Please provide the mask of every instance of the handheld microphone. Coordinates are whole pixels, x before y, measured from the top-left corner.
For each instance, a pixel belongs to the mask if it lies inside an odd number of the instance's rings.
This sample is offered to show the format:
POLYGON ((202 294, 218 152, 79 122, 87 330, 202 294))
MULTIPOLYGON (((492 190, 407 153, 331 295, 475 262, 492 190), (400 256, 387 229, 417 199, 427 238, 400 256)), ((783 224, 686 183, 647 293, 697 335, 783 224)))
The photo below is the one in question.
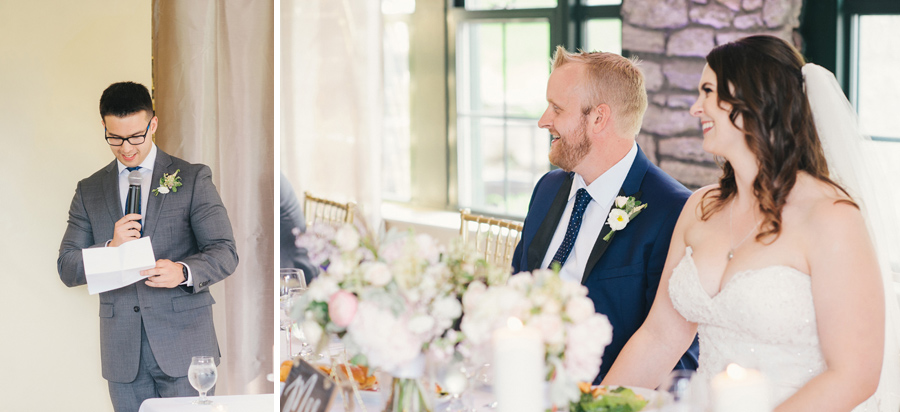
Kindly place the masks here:
MULTIPOLYGON (((129 184, 128 193, 126 199, 126 204, 125 213, 130 214, 134 213, 141 214, 141 193, 142 175, 137 169, 129 173, 128 178, 129 184)), ((141 224, 141 233, 142 231, 142 220, 137 220, 138 224, 141 224)))

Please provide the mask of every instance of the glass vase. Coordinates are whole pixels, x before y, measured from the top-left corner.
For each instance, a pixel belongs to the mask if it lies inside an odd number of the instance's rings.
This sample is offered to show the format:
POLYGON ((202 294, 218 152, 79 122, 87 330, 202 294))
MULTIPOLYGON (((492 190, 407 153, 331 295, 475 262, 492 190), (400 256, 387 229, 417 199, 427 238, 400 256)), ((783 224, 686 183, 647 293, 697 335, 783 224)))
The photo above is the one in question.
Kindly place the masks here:
POLYGON ((434 412, 434 389, 422 378, 400 378, 394 377, 391 384, 390 393, 385 408, 385 412, 434 412))

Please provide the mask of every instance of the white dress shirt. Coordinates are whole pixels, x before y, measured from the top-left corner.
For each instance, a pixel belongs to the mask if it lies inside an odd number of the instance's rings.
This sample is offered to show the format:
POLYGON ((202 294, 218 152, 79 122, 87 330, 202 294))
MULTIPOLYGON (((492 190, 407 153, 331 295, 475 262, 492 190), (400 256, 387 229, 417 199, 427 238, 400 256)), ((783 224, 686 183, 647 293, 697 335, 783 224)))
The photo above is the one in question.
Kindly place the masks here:
POLYGON ((560 270, 560 276, 563 280, 581 283, 592 250, 607 219, 612 206, 637 155, 637 145, 633 144, 631 150, 619 161, 588 186, 582 177, 576 173, 568 197, 568 201, 546 253, 541 268, 548 268, 553 258, 564 239, 574 206, 577 190, 584 187, 592 198, 585 211, 578 234, 570 254, 560 270))
MULTIPOLYGON (((151 183, 157 152, 157 146, 153 142, 149 153, 142 163, 137 171, 141 173, 142 180, 141 189, 141 213, 142 217, 146 216, 149 199, 151 192, 154 188, 151 183)), ((125 213, 126 202, 129 185, 128 177, 131 172, 127 171, 127 166, 117 159, 119 191, 120 203, 122 206, 123 213, 125 213)), ((187 281, 180 284, 193 287, 192 275, 189 266, 183 262, 176 262, 185 266, 188 271, 187 281)), ((145 224, 146 220, 142 219, 141 224, 145 224)))

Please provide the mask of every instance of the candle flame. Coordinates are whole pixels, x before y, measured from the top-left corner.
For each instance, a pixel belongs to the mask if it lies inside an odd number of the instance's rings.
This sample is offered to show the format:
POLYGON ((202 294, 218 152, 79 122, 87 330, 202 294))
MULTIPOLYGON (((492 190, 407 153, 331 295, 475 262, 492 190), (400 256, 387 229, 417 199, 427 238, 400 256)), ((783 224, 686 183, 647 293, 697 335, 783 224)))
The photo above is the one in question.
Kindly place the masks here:
POLYGON ((510 317, 507 321, 507 325, 509 329, 514 330, 520 330, 524 327, 523 322, 519 319, 515 317, 510 317))
POLYGON ((726 368, 726 373, 729 378, 737 380, 743 379, 747 373, 746 369, 737 364, 731 363, 726 368))

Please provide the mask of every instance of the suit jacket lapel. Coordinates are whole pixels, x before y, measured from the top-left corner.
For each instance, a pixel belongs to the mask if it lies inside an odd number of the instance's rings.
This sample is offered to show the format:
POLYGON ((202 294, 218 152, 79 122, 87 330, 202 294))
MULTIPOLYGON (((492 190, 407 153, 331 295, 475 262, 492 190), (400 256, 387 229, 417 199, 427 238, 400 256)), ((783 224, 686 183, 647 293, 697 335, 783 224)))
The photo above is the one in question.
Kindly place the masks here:
MULTIPOLYGON (((641 193, 639 190, 645 174, 649 168, 650 162, 639 147, 633 163, 619 192, 618 196, 632 196, 639 200, 641 193)), ((611 231, 611 227, 604 220, 604 225, 596 241, 588 260, 582 280, 582 284, 585 284, 594 267, 603 255, 611 242, 615 240, 615 235, 608 243, 602 239, 611 231)))
POLYGON ((102 184, 104 195, 110 215, 117 221, 122 218, 124 215, 119 193, 118 169, 116 159, 111 164, 106 167, 107 173, 102 176, 102 184))
POLYGON ((567 204, 570 190, 573 180, 573 173, 567 173, 568 178, 563 183, 560 187, 549 210, 531 243, 528 251, 527 260, 527 270, 532 270, 539 269, 545 257, 551 241, 567 204))
MULTIPOLYGON (((151 192, 149 198, 147 212, 144 218, 144 235, 152 238, 158 221, 158 217, 163 206, 167 196, 162 194, 154 196, 151 192)), ((156 188, 164 173, 174 173, 167 168, 172 164, 172 160, 170 156, 157 147, 157 156, 154 163, 153 176, 151 182, 151 187, 147 190, 152 190, 156 188)))

